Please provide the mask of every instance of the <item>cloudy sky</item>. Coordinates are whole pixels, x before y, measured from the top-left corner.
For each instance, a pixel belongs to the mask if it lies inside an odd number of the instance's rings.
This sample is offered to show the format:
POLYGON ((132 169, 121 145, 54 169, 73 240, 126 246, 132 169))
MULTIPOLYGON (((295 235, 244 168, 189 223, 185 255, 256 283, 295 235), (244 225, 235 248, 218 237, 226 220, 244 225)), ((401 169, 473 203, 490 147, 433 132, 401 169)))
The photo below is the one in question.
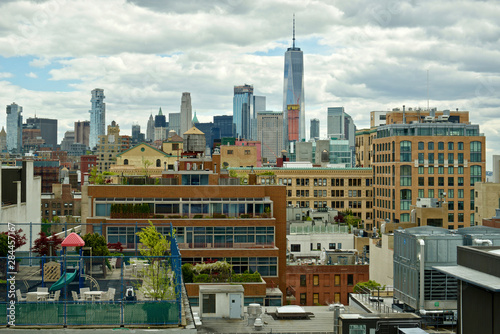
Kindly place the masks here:
MULTIPOLYGON (((307 135, 311 118, 321 119, 321 135, 326 135, 326 107, 344 106, 359 128, 369 127, 369 111, 391 109, 395 107, 427 107, 427 73, 429 73, 429 103, 440 110, 449 109, 469 110, 471 122, 479 124, 487 139, 488 170, 492 154, 500 154, 500 49, 500 7, 496 1, 419 0, 399 1, 230 0, 220 1, 191 0, 175 1, 140 0, 1 0, 0 6, 0 106, 15 102, 24 108, 23 117, 45 117, 59 119, 59 141, 67 130, 72 130, 74 120, 89 120, 90 91, 95 88, 105 89, 107 109, 106 122, 117 121, 124 134, 130 134, 132 123, 139 123, 144 132, 148 117, 161 107, 164 113, 179 112, 182 92, 191 92, 193 109, 201 122, 211 121, 213 115, 232 114, 233 85, 253 84, 256 95, 267 96, 267 110, 281 110, 282 104, 284 53, 291 44, 293 12, 296 16, 296 43, 304 52, 306 120, 307 135)), ((5 114, 0 119, 0 126, 5 125, 5 114)))

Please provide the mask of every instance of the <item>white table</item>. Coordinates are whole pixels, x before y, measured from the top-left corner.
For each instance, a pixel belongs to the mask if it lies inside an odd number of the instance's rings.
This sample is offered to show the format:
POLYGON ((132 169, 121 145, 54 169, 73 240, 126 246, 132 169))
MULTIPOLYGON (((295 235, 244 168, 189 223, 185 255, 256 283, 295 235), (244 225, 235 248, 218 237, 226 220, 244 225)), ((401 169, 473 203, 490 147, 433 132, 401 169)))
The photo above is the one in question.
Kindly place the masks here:
POLYGON ((85 300, 89 300, 89 299, 93 302, 96 300, 100 300, 102 296, 103 292, 104 291, 85 291, 84 294, 85 300))
POLYGON ((36 295, 38 300, 41 301, 46 301, 49 295, 49 292, 40 292, 36 291, 34 292, 29 292, 26 294, 32 295, 36 295))

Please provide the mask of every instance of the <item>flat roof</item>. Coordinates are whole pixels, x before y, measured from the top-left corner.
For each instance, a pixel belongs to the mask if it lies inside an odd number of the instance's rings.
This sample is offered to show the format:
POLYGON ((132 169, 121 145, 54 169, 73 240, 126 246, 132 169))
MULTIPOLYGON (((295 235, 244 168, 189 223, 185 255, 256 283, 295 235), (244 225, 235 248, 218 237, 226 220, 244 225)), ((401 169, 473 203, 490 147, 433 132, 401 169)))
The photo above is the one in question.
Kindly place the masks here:
POLYGON ((432 267, 435 269, 446 274, 453 276, 463 281, 479 286, 488 290, 496 292, 500 292, 500 278, 489 274, 462 266, 458 265, 459 266, 438 266, 432 267))
POLYGON ((216 293, 218 292, 222 293, 231 292, 244 292, 244 289, 242 285, 233 285, 227 284, 229 285, 200 285, 199 288, 199 292, 202 293, 216 293))

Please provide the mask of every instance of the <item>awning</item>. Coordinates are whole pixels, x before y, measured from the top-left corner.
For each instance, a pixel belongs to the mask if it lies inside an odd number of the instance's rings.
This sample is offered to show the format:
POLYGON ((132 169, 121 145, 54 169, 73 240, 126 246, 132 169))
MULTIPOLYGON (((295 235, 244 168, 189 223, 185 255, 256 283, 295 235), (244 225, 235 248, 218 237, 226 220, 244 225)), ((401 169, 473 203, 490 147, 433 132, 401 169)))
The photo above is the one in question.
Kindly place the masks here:
POLYGON ((83 239, 77 234, 73 232, 67 236, 61 244, 64 247, 80 247, 85 245, 85 243, 83 239))

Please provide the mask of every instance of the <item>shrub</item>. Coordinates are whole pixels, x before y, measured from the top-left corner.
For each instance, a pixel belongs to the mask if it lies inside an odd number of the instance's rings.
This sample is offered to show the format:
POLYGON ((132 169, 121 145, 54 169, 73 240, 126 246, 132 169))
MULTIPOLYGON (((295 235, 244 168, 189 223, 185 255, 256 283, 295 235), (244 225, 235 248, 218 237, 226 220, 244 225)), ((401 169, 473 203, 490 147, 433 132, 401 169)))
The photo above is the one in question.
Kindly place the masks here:
POLYGON ((200 274, 196 276, 194 276, 194 283, 211 283, 212 280, 211 279, 210 275, 206 274, 200 274))
POLYGON ((226 218, 226 215, 224 214, 218 213, 214 213, 213 216, 213 218, 226 218))
POLYGON ((193 265, 189 263, 186 263, 181 266, 182 272, 184 283, 192 283, 194 278, 193 267, 193 265))
POLYGON ((203 215, 201 214, 197 214, 193 216, 193 218, 198 219, 203 218, 203 215))
POLYGON ((258 272, 254 272, 256 273, 250 274, 251 273, 236 274, 232 276, 232 282, 256 282, 258 283, 262 281, 261 276, 258 272))

